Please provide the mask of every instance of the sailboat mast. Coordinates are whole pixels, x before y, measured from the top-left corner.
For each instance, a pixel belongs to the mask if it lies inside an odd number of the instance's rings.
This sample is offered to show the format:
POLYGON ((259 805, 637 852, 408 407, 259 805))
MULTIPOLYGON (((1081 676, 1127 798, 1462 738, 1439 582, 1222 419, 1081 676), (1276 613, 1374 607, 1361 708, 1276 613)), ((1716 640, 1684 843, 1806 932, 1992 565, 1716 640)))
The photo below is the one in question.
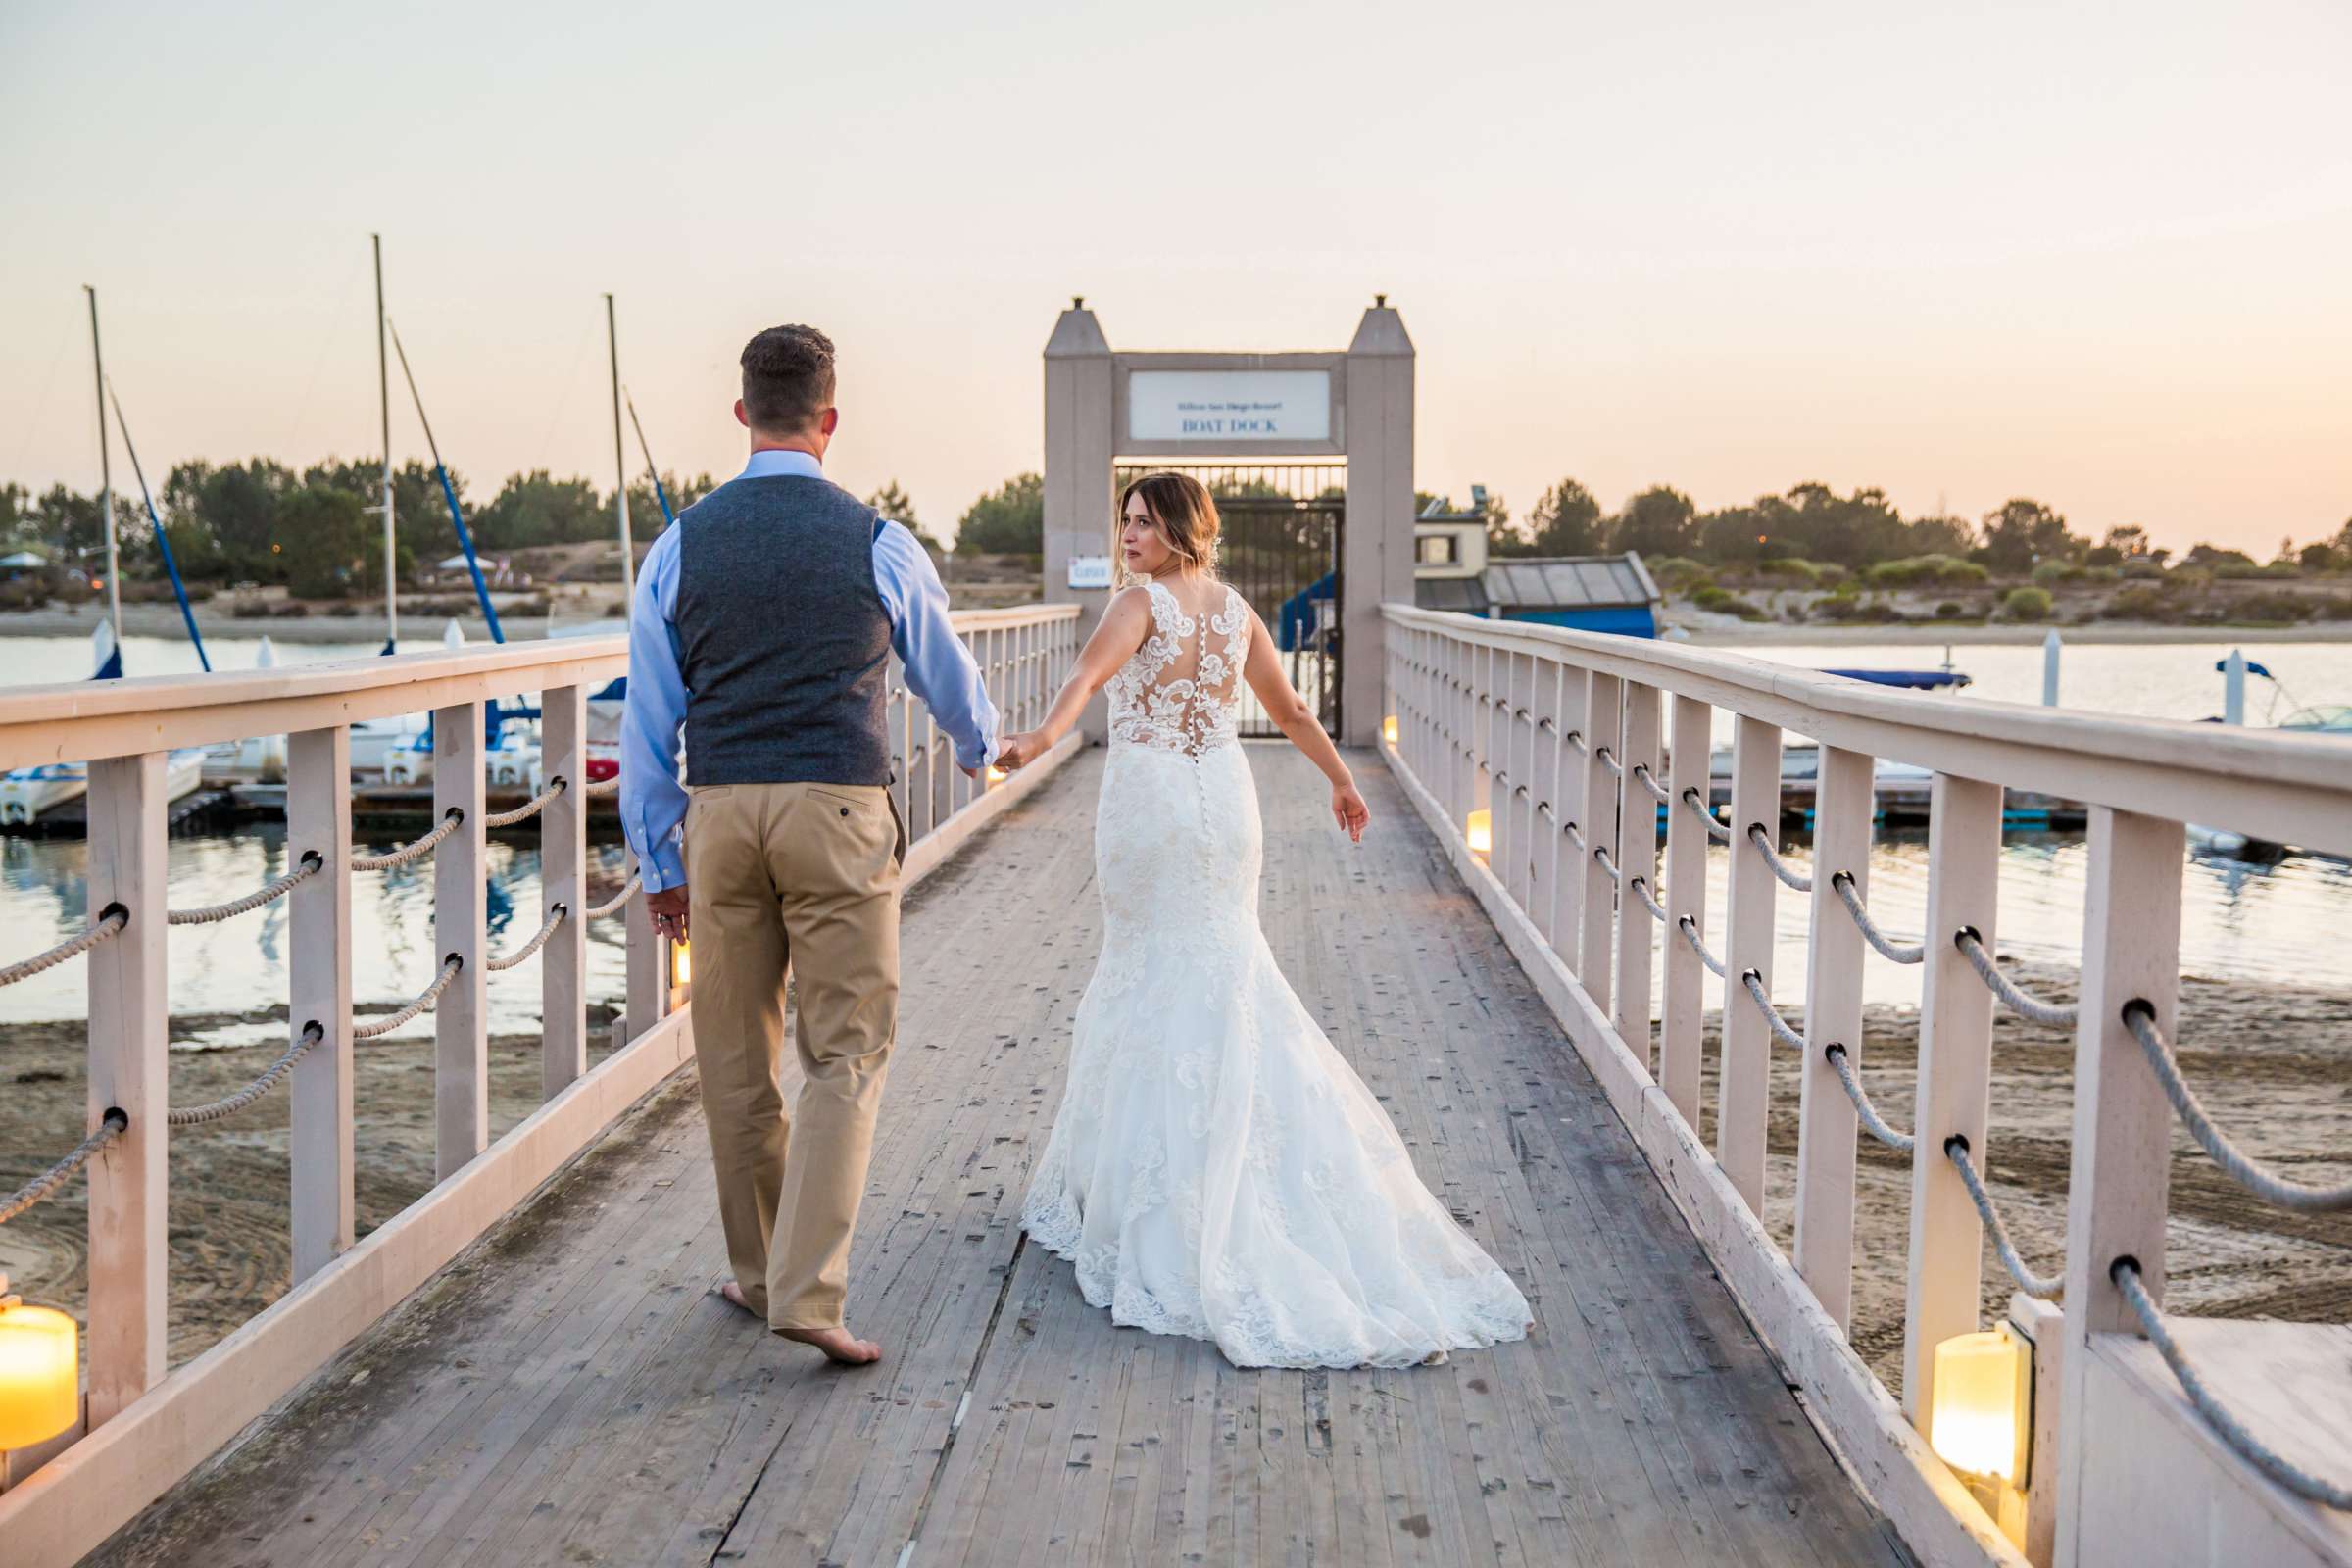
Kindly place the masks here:
POLYGON ((110 619, 118 647, 122 638, 122 627, 116 521, 111 483, 111 446, 108 435, 106 390, 95 290, 93 286, 85 284, 90 318, 99 424, 102 482, 101 503, 106 544, 106 575, 110 619))
POLYGON ((397 640, 397 593, 394 504, 389 433, 388 368, 386 347, 380 235, 371 234, 377 310, 380 435, 382 456, 381 494, 387 633, 386 652, 395 651, 397 640))
POLYGON ((628 473, 623 443, 621 395, 618 377, 616 325, 613 295, 605 293, 607 308, 616 466, 616 509, 622 555, 624 601, 633 599, 634 563, 627 496, 628 473))

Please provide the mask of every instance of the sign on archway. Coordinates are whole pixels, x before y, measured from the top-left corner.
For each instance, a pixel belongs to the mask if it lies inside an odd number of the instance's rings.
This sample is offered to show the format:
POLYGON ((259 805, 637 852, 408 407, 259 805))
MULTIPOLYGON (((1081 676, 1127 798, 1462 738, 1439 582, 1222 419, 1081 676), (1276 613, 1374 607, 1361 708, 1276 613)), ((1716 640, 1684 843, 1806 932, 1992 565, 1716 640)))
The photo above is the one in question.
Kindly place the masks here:
POLYGON ((1080 604, 1087 633, 1111 593, 1116 483, 1121 474, 1166 467, 1194 470, 1217 494, 1228 524, 1222 569, 1256 608, 1293 666, 1293 678, 1344 744, 1375 744, 1381 720, 1381 602, 1412 598, 1414 551, 1412 459, 1414 349, 1398 316, 1382 297, 1364 315, 1347 351, 1269 354, 1114 352, 1082 299, 1062 314, 1046 348, 1045 592, 1048 602, 1080 604), (1369 674, 1351 685, 1344 673, 1349 665, 1369 674))

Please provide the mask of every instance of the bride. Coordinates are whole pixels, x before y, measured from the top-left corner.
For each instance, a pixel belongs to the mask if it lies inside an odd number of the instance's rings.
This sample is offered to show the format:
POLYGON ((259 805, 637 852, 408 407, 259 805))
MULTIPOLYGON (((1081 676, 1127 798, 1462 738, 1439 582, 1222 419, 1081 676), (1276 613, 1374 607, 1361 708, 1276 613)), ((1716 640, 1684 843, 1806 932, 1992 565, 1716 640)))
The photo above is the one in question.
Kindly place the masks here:
POLYGON ((1211 1340, 1241 1366, 1349 1367, 1442 1361, 1446 1351, 1521 1338, 1533 1327, 1525 1297, 1423 1185, 1389 1116, 1309 1015, 1283 976, 1258 925, 1261 816, 1235 720, 1245 679, 1286 735, 1329 777, 1336 824, 1359 843, 1370 813, 1337 749, 1288 681, 1257 613, 1210 570, 1219 520, 1210 495, 1191 477, 1161 472, 1131 483, 1121 500, 1123 567, 1133 583, 1115 596, 1042 725, 1004 740, 1000 767, 1033 761, 1073 726, 1096 690, 1108 686, 1111 727, 1094 840, 1105 940, 1076 1016, 1065 1095, 1022 1207, 1025 1231, 1074 1265, 1083 1297, 1122 1325, 1211 1340))

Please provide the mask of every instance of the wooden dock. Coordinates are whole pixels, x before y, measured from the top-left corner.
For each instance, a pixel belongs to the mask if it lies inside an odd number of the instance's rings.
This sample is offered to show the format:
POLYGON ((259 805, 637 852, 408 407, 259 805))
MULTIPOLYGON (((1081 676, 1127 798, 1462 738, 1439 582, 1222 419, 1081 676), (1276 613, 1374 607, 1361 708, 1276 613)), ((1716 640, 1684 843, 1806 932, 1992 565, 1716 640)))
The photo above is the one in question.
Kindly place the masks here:
POLYGON ((826 1563, 919 1568, 961 1563, 1889 1563, 1904 1555, 1830 1454, 1549 1011, 1377 759, 1356 760, 1376 823, 1356 850, 1331 830, 1320 779, 1289 749, 1253 748, 1267 828, 1266 930, 1293 984, 1400 1124, 1424 1177, 1524 1286, 1540 1319, 1533 1339, 1430 1369, 1351 1372, 1241 1371, 1204 1344, 1115 1329, 1078 1297, 1067 1265, 1023 1242, 1016 1218, 1030 1164, 1057 1104, 1070 1020, 1101 936, 1089 840, 1102 753, 1088 752, 920 888, 907 908, 902 1033, 853 1264, 853 1323, 889 1348, 879 1368, 846 1372, 766 1334, 707 1292, 724 1264, 692 1074, 660 1089, 568 1168, 90 1559, 105 1564, 826 1563))

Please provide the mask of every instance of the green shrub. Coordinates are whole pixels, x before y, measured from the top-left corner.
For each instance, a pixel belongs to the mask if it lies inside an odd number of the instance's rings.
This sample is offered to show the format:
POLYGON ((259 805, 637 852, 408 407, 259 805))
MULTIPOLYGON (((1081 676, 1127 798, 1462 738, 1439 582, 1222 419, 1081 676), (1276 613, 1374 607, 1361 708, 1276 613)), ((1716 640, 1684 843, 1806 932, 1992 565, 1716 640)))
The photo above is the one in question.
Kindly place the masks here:
POLYGON ((2242 595, 2230 604, 2230 618, 2236 620, 2293 622, 2307 618, 2322 607, 2321 601, 2290 593, 2276 591, 2242 595))
POLYGON ((1965 609, 1959 602, 1946 600, 1937 604, 1935 610, 1935 614, 1937 619, 1956 619, 1964 616, 1965 609))
POLYGON ((2083 569, 2069 562, 2058 560, 2049 560, 2037 564, 2033 569, 2032 578, 2034 583, 2047 587, 2081 578, 2083 574, 2083 569))
POLYGON ((1712 580, 1709 570, 1696 561, 1682 557, 1666 556, 1643 562, 1653 580, 1668 594, 1686 594, 1694 587, 1712 580))
POLYGON ((2132 579, 2160 579, 2164 577, 2164 569, 2160 564, 2146 557, 2132 557, 2122 563, 2120 568, 2120 576, 2132 579))
POLYGON ((2114 594, 2099 611, 2100 618, 2149 620, 2171 622, 2180 619, 2180 609, 2158 585, 2136 584, 2114 594))
POLYGON ((1939 553, 1878 563, 1869 568, 1865 578, 1875 586, 1909 587, 1927 585, 1969 585, 1985 582, 1989 575, 1983 565, 1939 553))
POLYGON ((1820 569, 1811 562, 1798 558, 1781 558, 1761 562, 1756 568, 1758 575, 1768 577, 1785 577, 1810 585, 1819 582, 1821 575, 1820 569))
POLYGON ((1852 598, 1831 597, 1815 601, 1810 609, 1814 619, 1844 623, 1899 623, 1907 619, 1892 606, 1883 601, 1852 598))
POLYGON ((2103 583, 2119 581, 2122 576, 2121 567, 2111 564, 2099 564, 2083 567, 2082 574, 2083 580, 2103 583))
POLYGON ((1836 563, 1814 563, 1818 583, 1823 586, 1837 588, 1846 587, 1851 581, 1849 570, 1845 565, 1836 563))
POLYGON ((2052 596, 2044 587, 2021 586, 2010 590, 2002 600, 1999 612, 2002 618, 2023 621, 2040 621, 2047 617, 2052 608, 2052 596))

